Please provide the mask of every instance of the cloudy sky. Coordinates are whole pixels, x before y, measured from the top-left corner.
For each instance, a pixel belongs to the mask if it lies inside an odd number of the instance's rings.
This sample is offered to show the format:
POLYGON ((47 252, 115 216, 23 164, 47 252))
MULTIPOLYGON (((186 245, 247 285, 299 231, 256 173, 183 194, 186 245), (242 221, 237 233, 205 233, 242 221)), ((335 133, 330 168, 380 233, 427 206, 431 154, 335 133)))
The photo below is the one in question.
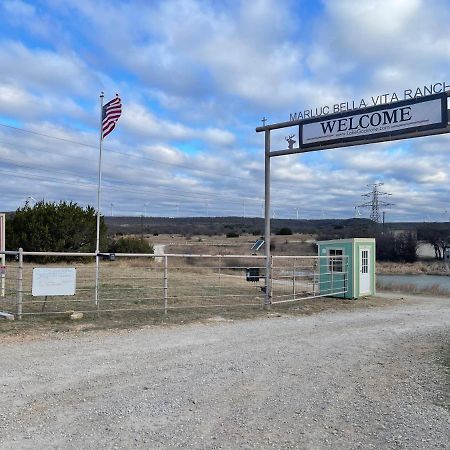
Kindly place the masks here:
MULTIPOLYGON (((102 212, 106 215, 195 216, 261 216, 264 198, 264 135, 254 132, 264 116, 270 124, 289 120, 289 114, 307 109, 440 83, 450 84, 450 3, 446 0, 251 0, 166 0, 160 1, 70 0, 0 1, 0 175, 3 181, 0 210, 14 210, 27 200, 70 201, 96 206, 98 158, 99 94, 103 90, 107 101, 120 93, 124 111, 115 130, 104 139, 102 197, 102 212)), ((371 190, 367 185, 381 181, 394 206, 386 211, 388 221, 450 220, 450 135, 273 158, 272 163, 273 217, 290 218, 355 217, 355 206, 367 200, 360 195, 371 190)), ((272 150, 286 148, 287 129, 273 135, 272 150)), ((368 217, 369 211, 361 208, 360 214, 368 217)))

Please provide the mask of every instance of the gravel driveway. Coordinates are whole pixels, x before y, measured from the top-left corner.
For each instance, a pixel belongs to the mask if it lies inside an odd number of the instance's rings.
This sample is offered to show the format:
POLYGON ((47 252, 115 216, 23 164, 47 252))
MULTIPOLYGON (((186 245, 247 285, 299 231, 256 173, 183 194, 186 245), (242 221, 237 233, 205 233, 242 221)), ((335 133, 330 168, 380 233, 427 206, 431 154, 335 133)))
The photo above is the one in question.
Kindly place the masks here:
POLYGON ((299 448, 303 449, 342 448, 349 449, 450 448, 450 412, 438 404, 444 400, 445 379, 443 370, 436 361, 436 352, 450 341, 450 299, 423 299, 415 297, 395 306, 348 312, 329 312, 311 316, 281 317, 235 322, 214 322, 173 327, 157 327, 126 331, 57 334, 36 339, 4 343, 1 348, 0 371, 0 448, 64 449, 141 448, 299 448))

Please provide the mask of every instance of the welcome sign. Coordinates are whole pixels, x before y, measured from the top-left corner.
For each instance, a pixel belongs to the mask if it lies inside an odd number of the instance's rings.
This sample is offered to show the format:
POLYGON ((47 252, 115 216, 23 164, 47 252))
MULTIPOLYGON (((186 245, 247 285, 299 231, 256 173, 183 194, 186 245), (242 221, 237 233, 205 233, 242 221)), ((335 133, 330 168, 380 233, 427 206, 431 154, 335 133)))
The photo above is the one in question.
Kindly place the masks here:
POLYGON ((344 145, 348 142, 396 136, 401 139, 400 134, 406 134, 416 131, 422 131, 446 128, 448 124, 448 116, 447 97, 446 93, 442 93, 368 108, 304 120, 299 124, 300 150, 325 145, 340 144, 344 145))

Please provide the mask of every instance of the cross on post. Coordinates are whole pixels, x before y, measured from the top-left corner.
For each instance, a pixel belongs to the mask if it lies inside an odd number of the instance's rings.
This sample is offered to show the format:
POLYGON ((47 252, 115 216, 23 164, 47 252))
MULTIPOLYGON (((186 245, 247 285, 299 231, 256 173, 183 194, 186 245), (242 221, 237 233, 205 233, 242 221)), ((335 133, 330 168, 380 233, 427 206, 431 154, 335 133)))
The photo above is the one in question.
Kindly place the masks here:
POLYGON ((266 121, 269 120, 267 118, 263 117, 261 121, 262 121, 264 127, 266 125, 266 121))

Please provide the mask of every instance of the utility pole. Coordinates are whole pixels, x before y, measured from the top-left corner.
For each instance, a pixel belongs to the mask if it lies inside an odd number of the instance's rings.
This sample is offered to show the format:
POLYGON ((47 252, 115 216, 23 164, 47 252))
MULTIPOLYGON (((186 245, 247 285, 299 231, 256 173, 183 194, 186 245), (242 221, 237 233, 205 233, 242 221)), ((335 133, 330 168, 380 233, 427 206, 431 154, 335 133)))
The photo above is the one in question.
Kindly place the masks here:
MULTIPOLYGON (((372 188, 371 192, 366 193, 361 195, 371 199, 365 203, 358 205, 358 208, 371 208, 370 219, 376 223, 380 223, 380 207, 388 207, 393 206, 393 203, 385 202, 387 201, 380 200, 380 197, 386 196, 390 196, 393 194, 385 192, 382 192, 378 189, 385 183, 375 183, 367 186, 372 188)), ((384 222, 384 216, 383 218, 383 224, 384 222)))

